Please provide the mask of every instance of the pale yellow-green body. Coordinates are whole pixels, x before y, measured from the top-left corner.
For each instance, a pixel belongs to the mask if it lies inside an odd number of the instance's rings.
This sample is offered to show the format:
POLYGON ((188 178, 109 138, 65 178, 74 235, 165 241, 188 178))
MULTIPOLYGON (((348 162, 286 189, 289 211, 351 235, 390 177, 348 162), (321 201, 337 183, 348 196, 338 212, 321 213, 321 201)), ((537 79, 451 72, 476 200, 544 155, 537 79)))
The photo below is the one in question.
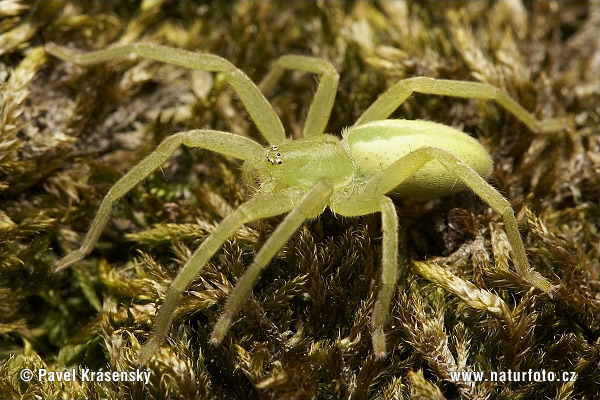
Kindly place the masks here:
MULTIPOLYGON (((492 169, 492 161, 487 151, 477 140, 458 130, 445 125, 428 121, 414 120, 383 120, 369 123, 351 128, 344 132, 342 143, 347 149, 356 166, 359 174, 368 178, 382 171, 409 153, 421 148, 429 147, 447 151, 455 156, 483 177, 488 177, 492 169)), ((415 173, 398 186, 390 193, 403 197, 416 197, 420 198, 437 197, 467 189, 457 176, 434 160, 425 164, 415 173)))
MULTIPOLYGON (((292 141, 287 141, 272 148, 267 147, 264 156, 247 161, 256 169, 262 185, 273 185, 275 192, 287 187, 311 188, 319 179, 328 178, 336 189, 346 187, 354 182, 368 179, 383 171, 410 153, 423 148, 433 148, 451 153, 481 176, 486 178, 492 170, 492 160, 486 149, 476 140, 463 132, 451 127, 430 121, 393 119, 392 120, 375 121, 349 128, 344 132, 341 140, 337 137, 325 134, 314 135, 292 141)), ((386 193, 403 197, 429 198, 441 196, 467 189, 465 184, 451 171, 435 160, 431 160, 400 184, 386 193)))
POLYGON ((171 284, 157 318, 155 332, 139 353, 138 363, 143 364, 151 358, 167 335, 181 294, 228 238, 245 223, 286 213, 286 217, 264 244, 234 288, 211 335, 211 343, 217 344, 221 342, 263 269, 307 218, 312 218, 328 207, 335 213, 347 216, 358 216, 378 212, 382 217, 382 274, 372 316, 372 343, 377 358, 386 354, 384 327, 396 286, 398 247, 398 219, 394 204, 387 194, 409 197, 439 196, 468 188, 502 216, 514 254, 516 271, 526 284, 548 294, 553 287, 543 276, 530 268, 511 204, 484 179, 491 172, 492 162, 486 150, 473 138, 451 127, 426 121, 388 120, 389 116, 414 92, 469 98, 494 100, 532 129, 540 131, 552 131, 563 127, 555 121, 540 122, 502 91, 488 84, 417 77, 399 81, 378 98, 343 135, 342 139, 324 133, 335 97, 339 76, 332 63, 311 57, 290 55, 279 58, 258 87, 241 71, 221 57, 155 45, 140 43, 123 45, 79 55, 66 48, 48 44, 45 50, 60 58, 82 65, 89 65, 132 54, 184 67, 220 73, 236 92, 257 127, 269 144, 266 148, 246 137, 227 132, 199 129, 176 133, 169 137, 118 181, 105 196, 80 248, 72 252, 57 263, 57 272, 80 260, 93 249, 109 218, 113 204, 164 163, 182 145, 201 148, 244 160, 244 177, 258 180, 259 186, 253 197, 224 219, 189 258, 171 284), (287 68, 321 75, 314 100, 308 112, 302 139, 289 140, 280 120, 264 95, 274 87, 287 68))

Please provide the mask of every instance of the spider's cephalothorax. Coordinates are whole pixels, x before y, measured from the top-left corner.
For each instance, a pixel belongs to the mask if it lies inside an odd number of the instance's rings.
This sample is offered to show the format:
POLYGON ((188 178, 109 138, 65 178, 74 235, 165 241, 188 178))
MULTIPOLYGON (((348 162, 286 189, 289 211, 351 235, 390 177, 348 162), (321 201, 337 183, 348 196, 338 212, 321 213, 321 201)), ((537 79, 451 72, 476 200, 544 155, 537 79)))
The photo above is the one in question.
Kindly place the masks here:
POLYGON ((503 217, 513 253, 516 271, 525 282, 543 292, 550 292, 552 287, 548 280, 529 266, 512 207, 509 202, 483 179, 491 172, 492 164, 489 154, 476 140, 453 128, 432 122, 386 119, 414 92, 480 99, 495 100, 534 131, 562 130, 562 124, 552 120, 540 122, 503 92, 488 84, 417 77, 399 81, 375 101, 343 135, 343 140, 324 133, 337 90, 338 74, 332 65, 324 60, 303 56, 283 56, 274 63, 269 73, 258 87, 241 71, 221 57, 148 44, 129 44, 84 54, 76 54, 65 48, 50 44, 45 49, 57 57, 82 65, 93 64, 129 54, 134 54, 185 67, 220 72, 237 93, 258 128, 269 144, 266 148, 245 137, 226 132, 203 129, 177 133, 164 140, 156 150, 135 166, 111 188, 104 199, 80 248, 58 261, 57 271, 80 260, 92 250, 110 215, 112 205, 138 183, 161 166, 180 145, 198 147, 244 160, 244 176, 257 176, 260 185, 253 197, 224 219, 191 256, 171 284, 158 316, 154 333, 140 352, 138 363, 145 363, 155 352, 167 334, 181 293, 228 238, 245 223, 281 214, 288 214, 264 244, 234 288, 211 335, 212 344, 220 343, 262 270, 306 219, 318 215, 328 206, 334 213, 346 216, 356 216, 379 212, 382 217, 382 270, 378 296, 372 315, 372 343, 376 355, 381 358, 386 352, 384 327, 395 289, 398 248, 398 222, 394 205, 388 195, 392 193, 402 196, 423 197, 439 196, 466 188, 471 190, 503 217), (319 86, 307 116, 302 139, 294 141, 287 139, 279 118, 263 94, 268 93, 286 69, 297 70, 321 75, 319 86))
POLYGON ((259 162, 255 160, 248 161, 256 168, 256 173, 260 182, 267 185, 274 185, 274 190, 278 191, 287 187, 310 188, 323 177, 327 177, 335 188, 347 186, 353 179, 355 171, 352 160, 344 148, 339 138, 331 135, 320 134, 292 141, 285 141, 280 144, 267 147, 266 156, 259 162), (312 152, 317 145, 319 150, 312 152))

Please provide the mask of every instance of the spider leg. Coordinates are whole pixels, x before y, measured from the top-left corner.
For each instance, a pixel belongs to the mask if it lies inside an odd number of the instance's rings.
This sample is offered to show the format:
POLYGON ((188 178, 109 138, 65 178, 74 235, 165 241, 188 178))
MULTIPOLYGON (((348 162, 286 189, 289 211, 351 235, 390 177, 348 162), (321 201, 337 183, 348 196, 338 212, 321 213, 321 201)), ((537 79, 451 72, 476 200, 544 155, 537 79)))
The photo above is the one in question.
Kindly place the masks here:
POLYGON ((270 104, 247 75, 237 68, 227 60, 216 55, 197 53, 165 46, 140 43, 132 44, 117 45, 106 49, 84 53, 76 53, 65 47, 58 46, 50 42, 45 47, 47 52, 61 59, 80 65, 92 65, 116 58, 134 54, 166 63, 188 68, 223 73, 227 82, 232 86, 260 131, 270 144, 278 144, 285 141, 285 132, 280 120, 270 104))
POLYGON ((382 258, 381 281, 377 299, 373 311, 371 321, 371 330, 373 349, 377 358, 385 357, 386 347, 384 327, 389 314, 389 308, 395 291, 397 278, 398 238, 398 219, 394 204, 390 198, 382 195, 372 196, 368 195, 356 196, 341 196, 334 199, 331 208, 335 213, 346 216, 358 216, 381 211, 382 219, 382 258))
POLYGON ((260 195, 245 203, 221 222, 212 234, 207 237, 201 245, 188 260, 169 287, 166 297, 161 307, 155 324, 156 328, 149 340, 140 351, 137 361, 138 365, 144 364, 156 351, 168 332, 181 294, 228 238, 245 223, 285 213, 294 207, 295 199, 295 193, 284 192, 273 195, 260 195))
POLYGON ((306 219, 314 217, 322 212, 328 201, 333 191, 333 185, 324 177, 315 183, 300 199, 294 208, 284 219, 261 248, 252 263, 241 277, 229 296, 222 314, 219 318, 212 332, 210 342, 215 345, 221 342, 231 325, 233 319, 250 293, 261 272, 275 255, 306 219))
POLYGON ((503 218, 515 259, 515 268, 518 274, 533 286, 546 293, 551 292, 552 286, 542 275, 532 269, 528 262, 524 246, 518 230, 517 221, 510 203, 475 171, 452 154, 444 150, 433 148, 420 148, 406 155, 382 171, 370 178, 364 188, 365 194, 382 195, 391 191, 401 183, 412 175, 428 162, 435 160, 453 174, 503 218))
POLYGON ((72 252, 58 262, 54 272, 59 271, 80 260, 92 250, 108 220, 113 204, 165 162, 181 144, 191 147, 199 147, 244 160, 262 155, 263 149, 259 144, 247 138, 230 133, 211 130, 192 130, 184 132, 177 133, 167 138, 158 146, 156 150, 147 156, 127 173, 112 187, 104 198, 80 248, 72 252))
POLYGON ((322 59, 308 56, 292 55, 285 55, 276 60, 272 65, 270 71, 263 79, 258 86, 262 93, 267 94, 271 91, 283 74, 285 69, 302 71, 317 74, 322 76, 320 80, 312 103, 309 109, 305 123, 303 133, 304 137, 321 134, 324 132, 333 106, 338 85, 339 75, 331 63, 322 59))
POLYGON ((398 219, 394 204, 390 198, 384 197, 381 201, 382 227, 383 240, 382 243, 382 266, 381 285, 372 315, 372 341, 375 354, 377 358, 383 358, 386 353, 386 347, 385 336, 383 328, 387 319, 391 301, 395 292, 397 276, 398 240, 398 219))
POLYGON ((565 125, 560 121, 552 119, 540 121, 511 98, 503 91, 489 84, 485 83, 436 79, 427 77, 416 77, 401 80, 395 84, 377 99, 356 121, 355 127, 371 121, 387 119, 413 92, 475 99, 494 100, 535 132, 551 132, 563 129, 565 125))

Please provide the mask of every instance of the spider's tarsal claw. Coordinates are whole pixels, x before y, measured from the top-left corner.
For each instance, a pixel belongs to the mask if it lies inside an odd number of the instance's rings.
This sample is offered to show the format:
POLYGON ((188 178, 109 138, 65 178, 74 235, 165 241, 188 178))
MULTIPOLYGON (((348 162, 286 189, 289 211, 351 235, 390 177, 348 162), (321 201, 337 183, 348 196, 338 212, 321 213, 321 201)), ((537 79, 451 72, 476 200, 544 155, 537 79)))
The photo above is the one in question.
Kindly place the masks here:
POLYGON ((144 345, 140 351, 136 360, 136 365, 141 366, 145 364, 149 361, 152 356, 158 349, 158 344, 156 340, 152 338, 144 345))
POLYGON ((59 272, 67 268, 78 261, 79 261, 85 257, 85 255, 81 250, 77 250, 72 252, 57 262, 53 271, 55 273, 59 272))
POLYGON ((211 334, 210 343, 211 345, 215 346, 221 343, 231 324, 232 318, 225 314, 223 314, 219 319, 216 324, 211 334))
POLYGON ((372 343, 375 356, 378 360, 382 359, 386 357, 386 341, 384 332, 382 328, 378 328, 372 331, 372 343))
POLYGON ((543 292, 551 296, 551 294, 554 288, 550 282, 542 275, 538 272, 532 269, 533 268, 528 268, 525 276, 533 286, 537 288, 543 292))

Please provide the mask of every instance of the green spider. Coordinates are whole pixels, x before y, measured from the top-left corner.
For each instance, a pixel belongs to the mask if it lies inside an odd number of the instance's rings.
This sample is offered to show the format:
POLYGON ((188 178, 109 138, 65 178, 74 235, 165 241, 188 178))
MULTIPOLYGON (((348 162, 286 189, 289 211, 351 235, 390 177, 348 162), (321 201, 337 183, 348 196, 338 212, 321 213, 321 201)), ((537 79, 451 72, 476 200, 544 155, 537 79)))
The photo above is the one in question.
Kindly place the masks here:
POLYGON ((259 186, 253 197, 224 219, 188 260, 171 284, 156 321, 154 333, 138 354, 138 364, 147 362, 164 340, 168 332, 181 294, 228 238, 245 223, 288 213, 260 250, 233 290, 211 334, 211 344, 220 343, 262 271, 305 220, 319 216, 327 206, 336 214, 351 217, 380 212, 382 217, 382 268, 380 286, 371 321, 373 350, 378 358, 386 355, 384 327, 396 285, 398 242, 398 218, 390 195, 405 197, 430 197, 441 196, 468 188, 502 216, 513 252, 516 272, 533 286, 546 293, 552 292, 552 284, 529 266, 513 209, 507 200, 484 179, 493 170, 491 157, 482 145, 467 134, 448 126, 428 121, 386 119, 414 92, 477 99, 494 100, 534 131, 545 132, 558 130, 563 126, 555 120, 540 122, 502 91, 488 84, 418 77, 401 80, 378 98, 340 138, 324 133, 335 97, 339 77, 333 66, 327 61, 307 56, 287 55, 279 58, 258 87, 240 70, 221 57, 150 44, 128 44, 78 55, 67 48, 47 44, 47 52, 61 59, 81 65, 89 65, 132 54, 184 67, 222 73, 239 97, 258 128, 269 144, 266 148, 248 138, 227 132, 203 129, 177 133, 169 137, 114 185, 105 196, 80 248, 60 260, 56 267, 60 270, 80 260, 92 250, 108 220, 113 204, 166 161, 180 145, 202 148, 243 160, 244 178, 258 180, 259 186), (322 75, 307 117, 302 139, 288 140, 280 120, 263 94, 272 89, 286 69, 322 75))

